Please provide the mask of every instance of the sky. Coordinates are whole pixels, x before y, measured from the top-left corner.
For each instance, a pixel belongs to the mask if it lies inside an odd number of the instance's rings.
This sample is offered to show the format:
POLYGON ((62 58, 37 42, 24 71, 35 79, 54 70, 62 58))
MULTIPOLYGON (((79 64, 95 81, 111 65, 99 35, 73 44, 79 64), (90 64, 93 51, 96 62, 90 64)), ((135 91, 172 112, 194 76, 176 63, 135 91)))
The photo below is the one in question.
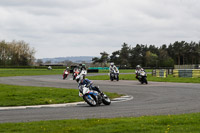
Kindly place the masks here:
POLYGON ((160 46, 164 44, 168 45, 177 41, 185 41, 189 42, 193 41, 200 42, 200 0, 0 0, 0 41, 3 40, 7 42, 14 40, 18 41, 23 40, 36 50, 35 57, 38 58, 47 58, 73 56, 100 56, 100 52, 105 51, 110 54, 115 51, 121 49, 123 42, 133 47, 137 44, 153 45, 160 46))

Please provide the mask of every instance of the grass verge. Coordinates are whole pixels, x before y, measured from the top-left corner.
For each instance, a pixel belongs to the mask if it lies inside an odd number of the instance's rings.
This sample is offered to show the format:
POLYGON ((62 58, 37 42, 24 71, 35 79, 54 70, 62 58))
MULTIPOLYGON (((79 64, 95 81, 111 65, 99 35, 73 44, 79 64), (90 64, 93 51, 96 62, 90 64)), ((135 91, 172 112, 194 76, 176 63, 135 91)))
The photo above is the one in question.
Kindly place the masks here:
MULTIPOLYGON (((135 69, 120 69, 120 71, 119 69, 120 73, 135 73, 135 69)), ((99 70, 99 73, 109 73, 109 70, 99 70)), ((145 69, 146 72, 152 72, 152 69, 145 69)))
MULTIPOLYGON (((38 87, 24 86, 20 86, 10 85, 0 84, 0 105, 1 107, 10 106, 18 106, 35 105, 52 104, 65 103, 69 103, 82 101, 82 98, 78 96, 78 89, 66 89, 62 88, 44 87, 38 87)), ((122 96, 116 93, 111 93, 105 92, 111 99, 114 98, 122 96)))
MULTIPOLYGON (((147 78, 148 81, 164 82, 172 82, 187 83, 200 83, 200 78, 187 78, 173 77, 173 75, 167 75, 169 76, 165 78, 157 77, 153 77, 153 76, 149 74, 147 78)), ((120 74, 119 77, 120 80, 138 80, 135 78, 135 74, 120 74)), ((87 78, 91 80, 109 80, 109 76, 107 75, 99 75, 97 76, 88 76, 87 78)))
POLYGON ((32 133, 40 132, 57 133, 81 133, 85 132, 92 133, 92 132, 99 133, 150 133, 199 133, 200 129, 200 113, 193 113, 191 114, 176 115, 158 116, 146 116, 126 118, 122 118, 100 119, 96 119, 76 120, 78 119, 71 120, 67 120, 45 121, 36 122, 20 123, 6 123, 0 124, 0 132, 4 132, 8 133, 13 132, 19 133, 23 132, 32 133))
POLYGON ((0 69, 0 77, 16 76, 25 76, 40 75, 50 75, 61 74, 62 76, 64 69, 55 69, 51 70, 43 69, 0 69))
MULTIPOLYGON (((18 76, 26 76, 41 75, 54 75, 58 74, 62 75, 64 70, 65 69, 55 69, 51 70, 43 69, 28 69, 30 68, 26 69, 8 69, 0 68, 0 77, 18 76)), ((130 69, 120 69, 120 73, 134 73, 135 71, 136 70, 130 69)), ((99 73, 109 73, 109 70, 99 70, 99 73)), ((149 72, 153 71, 150 69, 148 71, 148 69, 145 71, 149 72)))

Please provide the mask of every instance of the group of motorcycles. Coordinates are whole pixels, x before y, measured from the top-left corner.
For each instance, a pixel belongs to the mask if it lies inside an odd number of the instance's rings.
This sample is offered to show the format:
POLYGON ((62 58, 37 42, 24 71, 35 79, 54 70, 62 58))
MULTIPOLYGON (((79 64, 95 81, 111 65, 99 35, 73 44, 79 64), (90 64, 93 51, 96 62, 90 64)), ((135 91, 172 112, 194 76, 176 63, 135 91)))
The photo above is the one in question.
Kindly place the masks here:
MULTIPOLYGON (((143 83, 148 84, 147 78, 147 74, 143 69, 137 76, 138 79, 141 84, 145 84, 143 83)), ((112 70, 110 73, 110 80, 113 81, 114 80, 119 81, 119 71, 117 70, 112 70)))
MULTIPOLYGON (((70 70, 64 70, 63 76, 63 80, 65 80, 68 76, 70 74, 70 70)), ((79 70, 77 69, 76 71, 75 69, 72 75, 74 81, 75 80, 77 76, 78 74, 79 76, 79 70)))
MULTIPOLYGON (((85 102, 91 106, 97 106, 103 103, 105 105, 110 105, 111 103, 111 101, 107 95, 101 93, 91 88, 95 88, 99 90, 99 87, 96 86, 92 87, 93 86, 80 85, 79 88, 79 96, 82 97, 85 102)), ((87 70, 83 70, 80 72, 81 71, 77 68, 74 68, 72 76, 73 76, 73 80, 74 80, 80 77, 80 76, 85 77, 87 73, 87 70)), ((141 84, 148 84, 147 78, 147 74, 143 69, 137 76, 138 79, 141 84)), ((110 72, 110 80, 112 81, 114 80, 119 81, 119 71, 114 70, 110 72)), ((69 70, 65 70, 63 74, 63 79, 66 79, 70 72, 69 70)))

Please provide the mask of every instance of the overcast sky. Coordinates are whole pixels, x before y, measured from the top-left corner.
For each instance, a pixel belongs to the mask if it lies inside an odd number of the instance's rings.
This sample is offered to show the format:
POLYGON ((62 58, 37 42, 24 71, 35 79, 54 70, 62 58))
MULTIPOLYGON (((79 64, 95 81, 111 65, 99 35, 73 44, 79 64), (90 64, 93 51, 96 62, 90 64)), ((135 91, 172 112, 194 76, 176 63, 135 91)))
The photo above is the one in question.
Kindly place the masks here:
POLYGON ((13 40, 23 40, 28 43, 37 51, 35 55, 36 58, 53 57, 80 56, 99 56, 101 52, 105 51, 110 54, 115 51, 121 49, 121 45, 125 42, 133 47, 137 44, 153 44, 157 46, 164 44, 169 44, 175 41, 180 41, 184 40, 189 42, 194 41, 199 42, 200 38, 200 0, 0 0, 0 40, 12 41, 13 40))

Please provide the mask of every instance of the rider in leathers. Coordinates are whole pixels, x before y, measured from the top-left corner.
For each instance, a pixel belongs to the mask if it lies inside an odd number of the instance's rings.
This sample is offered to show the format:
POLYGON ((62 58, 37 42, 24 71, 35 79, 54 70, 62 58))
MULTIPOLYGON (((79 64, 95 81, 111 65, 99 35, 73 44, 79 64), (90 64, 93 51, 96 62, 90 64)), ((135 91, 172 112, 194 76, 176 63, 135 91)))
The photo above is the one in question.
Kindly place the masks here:
POLYGON ((139 79, 138 77, 142 71, 144 71, 143 67, 142 69, 140 65, 137 65, 136 68, 135 72, 136 74, 136 79, 140 80, 139 79))
POLYGON ((119 72, 118 68, 113 64, 115 63, 111 63, 109 69, 111 75, 111 72, 115 71, 114 70, 118 73, 119 72))
POLYGON ((85 78, 85 76, 79 75, 76 79, 77 83, 78 81, 78 86, 80 93, 78 94, 81 95, 79 94, 84 92, 83 91, 82 88, 83 90, 82 85, 86 85, 84 86, 88 87, 93 90, 98 92, 102 95, 104 95, 103 92, 100 91, 99 88, 94 86, 93 88, 92 84, 92 80, 91 82, 90 80, 85 78))

